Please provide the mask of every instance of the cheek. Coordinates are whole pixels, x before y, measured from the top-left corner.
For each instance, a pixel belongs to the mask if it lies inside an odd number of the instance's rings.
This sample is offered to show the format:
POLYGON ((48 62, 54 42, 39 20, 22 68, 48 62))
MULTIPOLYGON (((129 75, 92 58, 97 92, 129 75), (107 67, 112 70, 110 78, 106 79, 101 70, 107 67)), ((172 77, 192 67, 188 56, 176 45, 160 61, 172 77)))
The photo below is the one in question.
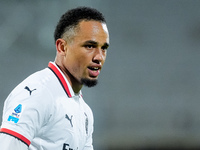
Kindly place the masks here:
POLYGON ((86 69, 88 64, 87 61, 87 57, 81 56, 79 56, 73 59, 73 65, 72 63, 73 68, 72 68, 74 72, 75 72, 79 74, 80 74, 85 71, 83 70, 86 69))
POLYGON ((102 62, 102 66, 103 65, 106 59, 106 55, 107 56, 105 52, 105 55, 102 57, 104 57, 102 62))
MULTIPOLYGON (((86 51, 85 48, 75 47, 74 47, 69 50, 71 50, 68 56, 69 56, 68 58, 70 62, 70 64, 68 64, 72 66, 69 66, 73 71, 74 72, 76 71, 77 73, 84 72, 85 68, 86 70, 91 61, 93 56, 93 53, 89 52, 91 51, 86 51)), ((68 62, 67 60, 66 63, 68 62)))

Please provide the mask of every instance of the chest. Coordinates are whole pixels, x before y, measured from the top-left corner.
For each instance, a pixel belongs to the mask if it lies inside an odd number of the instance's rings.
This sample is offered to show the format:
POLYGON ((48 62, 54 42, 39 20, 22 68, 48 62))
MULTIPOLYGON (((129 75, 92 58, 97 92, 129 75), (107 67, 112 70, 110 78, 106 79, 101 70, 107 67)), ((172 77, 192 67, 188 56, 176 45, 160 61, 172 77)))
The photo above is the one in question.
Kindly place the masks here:
POLYGON ((79 148, 84 147, 87 138, 88 130, 88 116, 83 104, 79 101, 75 101, 74 99, 61 99, 63 98, 56 100, 55 108, 51 118, 48 125, 44 129, 45 132, 41 133, 47 137, 49 141, 56 142, 54 141, 59 142, 61 146, 64 145, 68 145, 71 149, 75 149, 79 148))

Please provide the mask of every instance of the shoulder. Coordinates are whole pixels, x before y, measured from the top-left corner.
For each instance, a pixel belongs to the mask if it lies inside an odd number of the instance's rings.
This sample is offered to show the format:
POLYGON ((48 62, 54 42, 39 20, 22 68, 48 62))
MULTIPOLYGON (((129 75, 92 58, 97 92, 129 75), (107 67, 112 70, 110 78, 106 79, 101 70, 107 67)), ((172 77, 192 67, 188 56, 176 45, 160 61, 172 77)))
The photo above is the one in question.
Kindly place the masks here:
POLYGON ((14 88, 14 90, 10 93, 14 96, 18 96, 21 95, 21 96, 23 95, 24 97, 32 95, 40 94, 46 92, 44 91, 48 92, 48 88, 49 89, 54 86, 55 86, 55 81, 56 79, 54 75, 50 69, 47 68, 40 71, 36 72, 29 76, 14 88))
POLYGON ((33 74, 28 77, 18 85, 14 88, 14 90, 10 93, 5 102, 5 106, 9 105, 10 106, 22 103, 25 105, 35 105, 48 104, 47 101, 50 102, 52 99, 52 95, 49 89, 49 87, 51 83, 49 82, 52 78, 53 77, 51 72, 47 67, 46 69, 39 71, 33 74))
MULTIPOLYGON (((43 70, 35 73, 31 75, 19 84, 10 94, 7 98, 4 104, 3 115, 4 124, 6 127, 8 126, 12 128, 16 128, 12 125, 17 123, 20 127, 17 131, 21 132, 19 133, 23 133, 25 132, 21 130, 26 128, 25 125, 32 126, 34 130, 37 126, 39 129, 39 127, 47 122, 50 117, 53 110, 54 100, 52 93, 50 91, 48 85, 49 87, 48 80, 45 78, 51 78, 48 69, 43 70)), ((33 137, 29 135, 29 129, 26 129, 27 133, 28 137, 33 137)), ((35 133, 35 131, 31 131, 30 134, 35 133)))

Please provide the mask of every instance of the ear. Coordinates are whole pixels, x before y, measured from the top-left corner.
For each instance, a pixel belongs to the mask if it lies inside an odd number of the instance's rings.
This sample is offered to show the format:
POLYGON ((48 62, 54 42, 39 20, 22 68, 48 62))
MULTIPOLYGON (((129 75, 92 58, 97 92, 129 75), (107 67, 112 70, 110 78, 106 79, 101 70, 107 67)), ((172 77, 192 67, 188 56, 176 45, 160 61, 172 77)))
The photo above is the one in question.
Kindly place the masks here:
POLYGON ((62 54, 60 55, 65 55, 66 49, 66 41, 62 39, 57 39, 56 41, 56 45, 57 53, 62 54))

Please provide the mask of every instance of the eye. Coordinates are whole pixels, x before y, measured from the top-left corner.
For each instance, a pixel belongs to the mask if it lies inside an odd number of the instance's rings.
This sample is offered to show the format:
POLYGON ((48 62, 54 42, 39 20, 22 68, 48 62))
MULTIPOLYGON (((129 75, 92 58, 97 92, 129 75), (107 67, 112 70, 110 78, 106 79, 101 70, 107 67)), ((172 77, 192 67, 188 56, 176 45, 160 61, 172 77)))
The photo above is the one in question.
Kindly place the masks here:
POLYGON ((104 43, 106 44, 102 45, 101 49, 104 51, 106 51, 108 49, 109 45, 108 43, 104 43))
POLYGON ((109 48, 106 46, 102 46, 102 48, 101 46, 102 50, 107 50, 109 48))
POLYGON ((85 45, 84 47, 87 49, 92 49, 96 47, 93 45, 85 45))

